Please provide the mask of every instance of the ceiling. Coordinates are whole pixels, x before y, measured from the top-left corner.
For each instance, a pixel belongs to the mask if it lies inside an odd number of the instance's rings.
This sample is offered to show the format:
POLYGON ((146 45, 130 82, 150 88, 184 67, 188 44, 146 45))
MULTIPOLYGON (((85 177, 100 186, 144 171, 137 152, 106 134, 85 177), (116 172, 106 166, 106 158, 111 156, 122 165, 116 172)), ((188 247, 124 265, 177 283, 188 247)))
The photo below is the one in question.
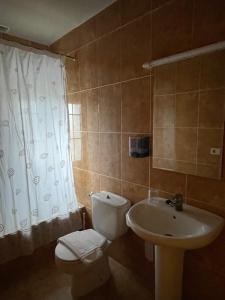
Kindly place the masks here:
POLYGON ((4 25, 10 28, 9 34, 47 45, 51 44, 68 32, 81 24, 111 4, 114 0, 0 0, 0 25, 4 25))

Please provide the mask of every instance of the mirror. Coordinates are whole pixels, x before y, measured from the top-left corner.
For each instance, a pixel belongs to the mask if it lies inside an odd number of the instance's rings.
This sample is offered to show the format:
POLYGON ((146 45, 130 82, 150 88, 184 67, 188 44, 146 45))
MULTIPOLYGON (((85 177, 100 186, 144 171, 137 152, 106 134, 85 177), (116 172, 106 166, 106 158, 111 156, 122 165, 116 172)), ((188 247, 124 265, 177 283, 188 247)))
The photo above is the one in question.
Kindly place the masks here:
POLYGON ((212 53, 199 56, 185 60, 156 67, 154 67, 153 72, 153 168, 164 169, 189 174, 218 179, 221 177, 224 132, 225 110, 225 50, 220 50, 212 53))

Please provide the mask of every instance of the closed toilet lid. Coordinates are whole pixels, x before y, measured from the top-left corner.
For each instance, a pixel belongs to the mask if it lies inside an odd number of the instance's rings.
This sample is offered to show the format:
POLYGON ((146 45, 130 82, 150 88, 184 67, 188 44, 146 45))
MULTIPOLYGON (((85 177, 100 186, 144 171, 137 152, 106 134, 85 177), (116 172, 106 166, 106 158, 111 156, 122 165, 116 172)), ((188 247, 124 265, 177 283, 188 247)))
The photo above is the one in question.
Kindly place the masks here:
MULTIPOLYGON (((96 250, 100 248, 101 249, 102 249, 106 246, 107 242, 107 240, 104 236, 92 229, 88 229, 81 232, 84 239, 87 239, 92 242, 92 244, 96 245, 96 250)), ((55 250, 55 255, 60 259, 64 261, 71 262, 80 262, 80 258, 66 246, 59 242, 58 243, 55 250)), ((75 233, 70 234, 73 239, 74 243, 79 242, 80 242, 80 237, 78 236, 78 232, 73 232, 75 233)), ((86 248, 84 242, 81 247, 79 244, 79 248, 82 247, 83 249, 84 254, 85 252, 86 248)))

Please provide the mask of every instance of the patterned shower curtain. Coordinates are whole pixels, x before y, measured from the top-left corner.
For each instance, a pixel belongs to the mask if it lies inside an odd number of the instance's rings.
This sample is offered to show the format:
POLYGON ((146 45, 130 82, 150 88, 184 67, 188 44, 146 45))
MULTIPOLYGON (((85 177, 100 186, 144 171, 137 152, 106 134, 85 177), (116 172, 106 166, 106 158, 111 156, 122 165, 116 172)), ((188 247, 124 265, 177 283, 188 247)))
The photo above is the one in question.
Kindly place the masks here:
MULTIPOLYGON (((35 51, 31 49, 18 48, 1 41, 0 46, 0 247, 7 248, 6 241, 10 234, 18 237, 14 242, 18 246, 18 242, 24 249, 24 239, 30 250, 42 244, 42 239, 46 242, 55 238, 67 232, 80 228, 80 218, 78 212, 78 205, 74 189, 72 169, 68 146, 68 118, 65 97, 64 65, 62 59, 58 56, 51 56, 45 52, 35 51), (32 232, 38 232, 35 237, 36 245, 32 236, 32 232), (70 218, 75 212, 76 216, 72 223, 70 218), (66 223, 70 219, 69 227, 65 229, 66 223), (35 225, 39 225, 40 230, 34 230, 35 225), (20 244, 18 241, 19 234, 20 244)), ((10 236, 10 246, 13 240, 10 236)), ((24 252, 22 249, 20 254, 24 252)))

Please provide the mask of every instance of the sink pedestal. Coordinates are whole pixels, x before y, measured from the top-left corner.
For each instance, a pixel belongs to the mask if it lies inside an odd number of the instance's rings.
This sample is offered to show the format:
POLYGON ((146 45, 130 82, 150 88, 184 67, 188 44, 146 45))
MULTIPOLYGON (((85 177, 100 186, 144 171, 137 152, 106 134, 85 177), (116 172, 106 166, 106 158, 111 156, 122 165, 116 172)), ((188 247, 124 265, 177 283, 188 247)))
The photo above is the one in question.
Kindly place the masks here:
POLYGON ((184 250, 182 249, 174 248, 155 245, 155 300, 182 300, 182 292, 183 270, 183 266, 184 250))

